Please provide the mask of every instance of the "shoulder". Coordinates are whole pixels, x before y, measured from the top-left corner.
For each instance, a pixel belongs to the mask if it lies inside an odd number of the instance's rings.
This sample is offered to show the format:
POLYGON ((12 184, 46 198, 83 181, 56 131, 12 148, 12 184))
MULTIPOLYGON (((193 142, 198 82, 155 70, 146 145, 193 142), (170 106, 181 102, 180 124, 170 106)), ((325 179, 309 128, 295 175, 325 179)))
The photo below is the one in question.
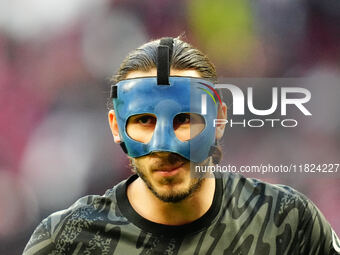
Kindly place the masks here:
POLYGON ((47 249, 47 248, 59 250, 64 246, 60 244, 60 239, 64 243, 73 243, 83 231, 88 231, 92 228, 96 229, 101 226, 104 228, 109 224, 114 225, 122 225, 127 224, 127 220, 123 217, 118 209, 116 199, 116 189, 121 183, 111 189, 107 190, 104 195, 91 195, 85 196, 77 200, 76 202, 66 209, 53 213, 46 218, 38 225, 25 248, 25 254, 32 254, 28 251, 32 250, 47 249))
POLYGON ((289 186, 285 185, 267 183, 257 179, 247 178, 240 175, 230 175, 225 177, 225 205, 229 204, 228 211, 229 209, 234 219, 239 218, 246 212, 249 216, 249 221, 254 221, 259 222, 259 228, 264 228, 271 231, 278 230, 274 233, 284 233, 292 238, 292 246, 304 251, 303 254, 323 254, 338 254, 331 252, 335 250, 339 251, 334 232, 328 222, 320 211, 313 202, 300 192, 289 186))
POLYGON ((249 178, 236 174, 229 174, 224 177, 224 189, 226 194, 230 194, 238 196, 245 198, 251 196, 256 196, 267 197, 268 200, 272 199, 274 203, 277 200, 283 200, 288 203, 297 202, 306 203, 308 199, 301 193, 293 188, 289 186, 280 184, 273 184, 259 180, 260 179, 249 178))
POLYGON ((72 205, 66 209, 52 214, 48 217, 54 224, 51 225, 51 230, 53 234, 60 224, 68 224, 71 220, 74 225, 76 220, 80 224, 90 224, 96 221, 100 220, 104 220, 107 222, 116 222, 125 221, 120 212, 117 205, 116 193, 118 185, 122 185, 126 181, 122 181, 122 182, 115 186, 111 189, 107 190, 104 195, 90 195, 83 197, 79 199, 72 205))
POLYGON ((294 226, 295 229, 299 228, 314 217, 321 214, 315 205, 304 195, 290 186, 278 184, 271 184, 257 179, 247 178, 241 175, 236 175, 232 174, 225 177, 224 183, 225 201, 226 202, 230 201, 231 208, 228 209, 234 214, 241 214, 246 211, 251 214, 261 218, 269 217, 276 225, 280 225, 285 221, 289 221, 291 226, 294 226))

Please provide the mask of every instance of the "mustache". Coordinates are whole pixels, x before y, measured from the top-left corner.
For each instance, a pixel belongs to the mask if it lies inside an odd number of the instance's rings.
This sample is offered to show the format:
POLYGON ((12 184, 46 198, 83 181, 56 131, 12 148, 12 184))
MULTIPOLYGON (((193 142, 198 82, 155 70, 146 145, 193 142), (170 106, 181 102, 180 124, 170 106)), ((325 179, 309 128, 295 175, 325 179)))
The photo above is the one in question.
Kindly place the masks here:
POLYGON ((153 152, 148 155, 148 156, 152 158, 156 159, 154 163, 152 168, 159 168, 163 166, 170 165, 183 164, 188 162, 190 161, 186 159, 180 155, 176 153, 168 152, 153 152))

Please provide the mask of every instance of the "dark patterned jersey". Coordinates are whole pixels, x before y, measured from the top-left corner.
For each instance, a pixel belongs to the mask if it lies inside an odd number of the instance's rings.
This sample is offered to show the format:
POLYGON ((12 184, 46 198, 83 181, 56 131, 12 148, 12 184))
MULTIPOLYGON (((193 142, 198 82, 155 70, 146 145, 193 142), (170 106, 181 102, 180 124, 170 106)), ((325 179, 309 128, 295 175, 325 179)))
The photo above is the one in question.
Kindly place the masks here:
POLYGON ((258 254, 262 255, 285 254, 289 255, 300 254, 320 255, 331 254, 339 254, 339 240, 329 224, 313 203, 300 193, 287 186, 270 184, 236 175, 230 174, 216 179, 216 187, 212 205, 202 217, 191 223, 179 226, 173 226, 158 224, 147 220, 135 212, 128 200, 126 193, 127 186, 138 177, 135 175, 117 185, 102 196, 87 196, 80 199, 68 209, 52 214, 41 222, 34 232, 25 249, 24 254, 92 254, 145 255, 150 254, 174 255, 178 254, 189 255, 219 255, 223 254, 237 255, 258 254))

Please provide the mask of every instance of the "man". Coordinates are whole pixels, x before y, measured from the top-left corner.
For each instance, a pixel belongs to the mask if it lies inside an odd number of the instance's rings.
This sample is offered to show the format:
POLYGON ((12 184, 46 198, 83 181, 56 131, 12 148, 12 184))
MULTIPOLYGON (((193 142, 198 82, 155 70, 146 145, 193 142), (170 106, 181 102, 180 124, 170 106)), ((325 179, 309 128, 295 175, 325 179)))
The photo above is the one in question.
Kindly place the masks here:
POLYGON ((24 254, 222 254, 338 254, 340 249, 338 239, 326 220, 314 205, 303 195, 287 186, 274 185, 232 174, 224 176, 201 175, 195 176, 191 173, 191 167, 198 165, 206 166, 218 163, 221 155, 218 143, 224 132, 224 125, 212 126, 213 118, 226 118, 226 105, 221 103, 217 106, 210 100, 205 101, 208 114, 201 114, 201 93, 204 88, 214 89, 216 78, 215 68, 201 52, 179 39, 164 38, 150 42, 131 52, 123 62, 117 74, 114 78, 111 93, 113 108, 109 113, 109 122, 115 142, 120 144, 129 157, 133 170, 136 174, 107 191, 104 196, 89 196, 82 198, 69 208, 53 214, 41 222, 33 234, 25 249, 24 254))

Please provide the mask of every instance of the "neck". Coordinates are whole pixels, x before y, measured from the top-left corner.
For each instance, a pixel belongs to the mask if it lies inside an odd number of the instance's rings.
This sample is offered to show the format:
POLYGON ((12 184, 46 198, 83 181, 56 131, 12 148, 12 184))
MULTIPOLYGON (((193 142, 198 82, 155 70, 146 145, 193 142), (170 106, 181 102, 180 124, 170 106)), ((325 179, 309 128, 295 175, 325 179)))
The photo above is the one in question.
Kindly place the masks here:
POLYGON ((194 221, 204 215, 208 210, 212 204, 215 190, 215 178, 204 178, 200 187, 191 195, 182 201, 174 203, 165 202, 161 200, 152 193, 140 177, 128 186, 127 193, 129 201, 136 212, 146 219, 160 224, 171 225, 182 225, 194 221))

